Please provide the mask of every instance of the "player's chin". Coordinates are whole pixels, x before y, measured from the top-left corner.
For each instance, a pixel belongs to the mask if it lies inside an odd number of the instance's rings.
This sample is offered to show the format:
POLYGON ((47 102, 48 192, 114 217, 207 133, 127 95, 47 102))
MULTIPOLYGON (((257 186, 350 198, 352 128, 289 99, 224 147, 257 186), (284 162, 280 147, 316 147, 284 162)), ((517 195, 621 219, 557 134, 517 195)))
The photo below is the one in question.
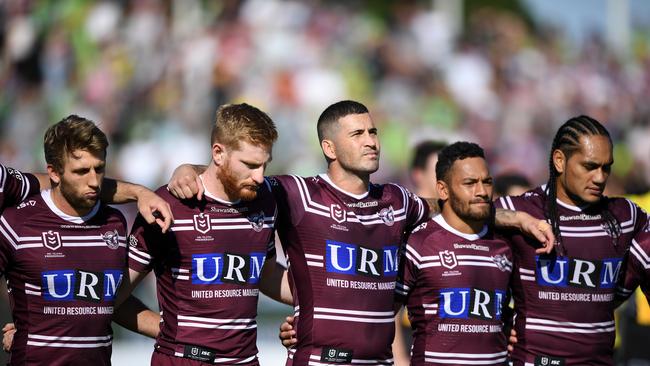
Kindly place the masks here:
POLYGON ((242 188, 240 191, 240 199, 243 201, 250 201, 254 200, 257 196, 257 190, 255 190, 248 188, 242 188))

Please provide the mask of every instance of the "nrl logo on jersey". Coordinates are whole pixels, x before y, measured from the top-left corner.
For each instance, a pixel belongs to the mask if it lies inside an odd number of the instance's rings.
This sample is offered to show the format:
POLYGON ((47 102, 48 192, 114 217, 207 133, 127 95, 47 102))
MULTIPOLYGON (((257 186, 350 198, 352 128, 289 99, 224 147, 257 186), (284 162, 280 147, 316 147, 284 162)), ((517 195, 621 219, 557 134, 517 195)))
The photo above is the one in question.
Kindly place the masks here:
POLYGON ((342 223, 342 222, 346 221, 346 213, 345 209, 341 208, 341 206, 337 204, 332 204, 330 207, 330 215, 332 219, 338 223, 342 223))
POLYGON ((209 214, 201 213, 193 216, 194 226, 195 230, 203 234, 206 234, 210 229, 210 218, 209 214))
POLYGON ((446 250, 444 251, 440 251, 439 253, 441 265, 446 268, 451 269, 455 268, 458 264, 457 259, 454 252, 452 251, 446 250))
POLYGON ((55 250, 59 249, 62 245, 62 242, 59 233, 51 230, 42 233, 43 242, 45 247, 51 250, 55 250))
POLYGON ((390 208, 383 208, 378 214, 378 215, 387 226, 392 226, 394 223, 394 210, 392 206, 388 207, 390 208))
POLYGON ((265 217, 264 213, 265 212, 261 211, 259 213, 249 216, 248 219, 254 231, 259 232, 261 232, 263 228, 265 217))
POLYGON ((115 249, 119 248, 119 235, 117 230, 116 229, 112 231, 108 231, 102 235, 102 238, 106 244, 110 249, 115 249))

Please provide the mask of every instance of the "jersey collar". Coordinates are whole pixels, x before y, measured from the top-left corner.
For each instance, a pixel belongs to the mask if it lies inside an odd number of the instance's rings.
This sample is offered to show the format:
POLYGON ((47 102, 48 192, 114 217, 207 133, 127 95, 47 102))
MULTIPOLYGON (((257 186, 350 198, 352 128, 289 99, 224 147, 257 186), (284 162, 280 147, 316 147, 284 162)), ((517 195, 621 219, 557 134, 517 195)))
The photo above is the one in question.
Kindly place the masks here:
POLYGON ((83 216, 75 216, 69 215, 65 213, 58 208, 53 201, 51 197, 51 189, 48 189, 41 191, 41 197, 52 212, 64 220, 74 223, 78 224, 82 224, 88 221, 98 213, 100 206, 100 201, 98 200, 94 207, 93 207, 89 213, 83 216))

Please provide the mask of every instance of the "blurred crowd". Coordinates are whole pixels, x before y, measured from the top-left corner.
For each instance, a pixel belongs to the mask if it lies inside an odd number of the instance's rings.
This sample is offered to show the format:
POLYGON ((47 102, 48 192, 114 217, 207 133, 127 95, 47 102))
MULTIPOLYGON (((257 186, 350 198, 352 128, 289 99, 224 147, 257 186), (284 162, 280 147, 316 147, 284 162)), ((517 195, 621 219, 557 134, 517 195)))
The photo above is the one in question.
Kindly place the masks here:
POLYGON ((325 170, 314 130, 317 117, 326 105, 343 98, 355 98, 370 106, 383 143, 383 163, 376 180, 403 180, 412 145, 426 138, 445 140, 467 139, 479 142, 486 149, 494 173, 518 171, 537 184, 546 177, 549 144, 556 128, 572 115, 587 113, 605 123, 617 141, 614 188, 635 192, 644 191, 650 179, 650 134, 650 104, 644 103, 650 93, 650 27, 635 29, 630 52, 622 57, 609 52, 597 34, 576 46, 559 30, 533 24, 515 13, 485 8, 468 13, 459 32, 457 21, 428 1, 373 2, 251 0, 247 1, 155 0, 119 1, 51 0, 0 1, 2 14, 0 91, 0 162, 27 170, 43 170, 41 136, 46 126, 73 112, 98 121, 111 138, 111 175, 154 187, 163 183, 178 162, 206 163, 209 158, 208 132, 218 104, 245 101, 266 110, 277 123, 281 135, 269 173, 289 172, 312 174, 325 170))

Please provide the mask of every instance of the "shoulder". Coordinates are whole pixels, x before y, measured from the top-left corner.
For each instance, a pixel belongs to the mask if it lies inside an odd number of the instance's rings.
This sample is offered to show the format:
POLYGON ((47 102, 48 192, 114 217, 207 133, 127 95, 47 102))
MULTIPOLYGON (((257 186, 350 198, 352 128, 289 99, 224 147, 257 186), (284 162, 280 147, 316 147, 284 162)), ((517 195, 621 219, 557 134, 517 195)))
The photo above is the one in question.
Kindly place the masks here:
POLYGON ((28 217, 31 218, 44 212, 48 212, 49 210, 46 206, 43 201, 39 191, 39 193, 35 193, 29 196, 16 205, 8 207, 3 211, 3 217, 8 218, 24 218, 28 217))
POLYGON ((505 209, 514 210, 524 210, 531 208, 539 208, 543 207, 546 197, 546 193, 542 187, 538 187, 528 191, 518 196, 506 196, 500 197, 495 200, 496 205, 505 209))
POLYGON ((420 249, 426 247, 432 247, 439 241, 434 238, 441 233, 441 228, 433 219, 429 219, 421 224, 414 228, 409 236, 408 240, 408 244, 413 248, 420 249))

